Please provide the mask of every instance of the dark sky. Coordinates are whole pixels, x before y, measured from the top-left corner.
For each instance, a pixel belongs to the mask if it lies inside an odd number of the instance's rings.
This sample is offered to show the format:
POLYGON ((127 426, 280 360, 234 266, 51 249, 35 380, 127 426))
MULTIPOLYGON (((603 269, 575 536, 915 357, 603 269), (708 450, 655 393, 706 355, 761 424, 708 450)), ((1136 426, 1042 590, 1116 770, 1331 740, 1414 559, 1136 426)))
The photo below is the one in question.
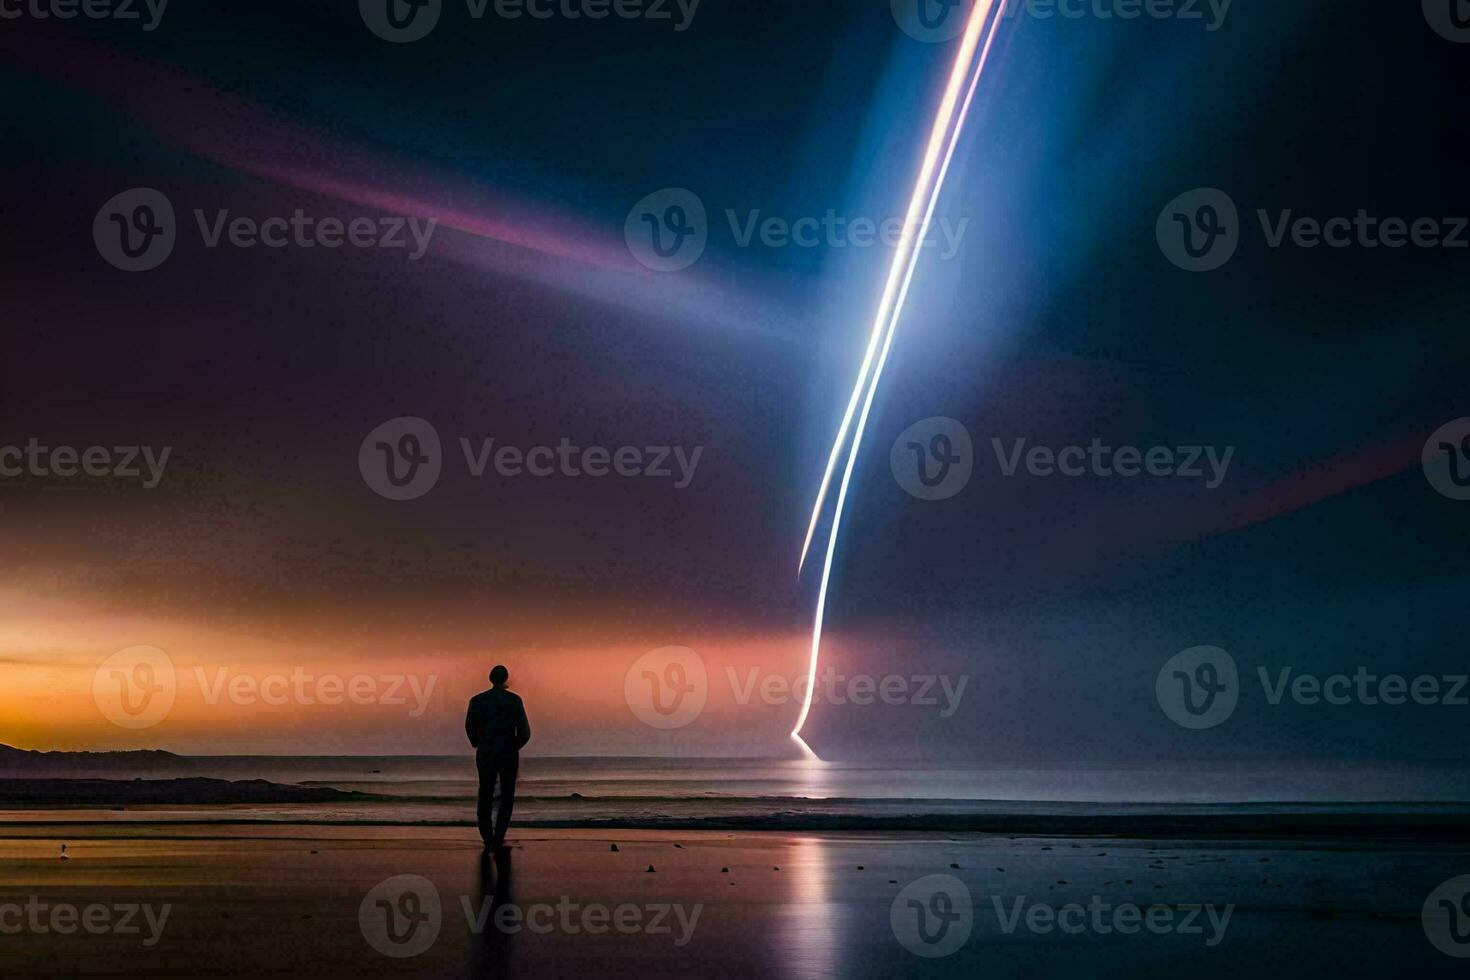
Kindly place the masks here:
MULTIPOLYGON (((188 662, 226 663, 254 644, 274 663, 463 666, 477 673, 444 681, 455 696, 474 689, 485 661, 512 662, 551 749, 695 752, 779 749, 794 710, 721 710, 675 737, 647 730, 620 704, 623 673, 642 650, 687 645, 724 667, 792 674, 804 667, 816 580, 794 575, 798 547, 892 255, 888 249, 740 247, 724 215, 901 214, 953 46, 917 42, 898 30, 886 0, 701 4, 688 30, 653 21, 473 20, 451 0, 432 36, 389 45, 366 30, 353 3, 175 4, 154 32, 112 22, 9 20, 0 29, 5 253, 0 445, 171 445, 174 459, 159 487, 28 475, 0 482, 0 584, 10 622, 0 661, 18 673, 149 642, 188 662), (194 226, 193 208, 253 216, 421 214, 442 222, 422 260, 392 250, 207 249, 194 226), (694 480, 471 477, 458 438, 506 443, 704 447, 694 480), (652 274, 631 260, 622 231, 633 203, 666 186, 694 190, 711 214, 707 253, 686 272, 652 274), (429 497, 398 503, 372 493, 355 463, 365 434, 399 415, 428 419, 445 443, 444 475, 429 497), (163 190, 179 214, 179 244, 159 269, 125 274, 98 257, 92 219, 109 197, 139 185, 163 190)), ((954 257, 922 261, 854 475, 828 599, 829 656, 844 673, 966 676, 965 701, 949 718, 915 706, 815 706, 807 738, 826 757, 904 756, 997 763, 1180 760, 1464 760, 1465 706, 1271 706, 1253 680, 1257 667, 1322 673, 1463 674, 1470 505, 1436 493, 1419 467, 1424 440, 1467 410, 1467 249, 1269 248, 1255 212, 1448 218, 1469 213, 1463 120, 1470 49, 1431 32, 1417 4, 1236 1, 1216 32, 1199 21, 1011 18, 1001 29, 937 214, 969 223, 954 257), (990 442, 1235 447, 1225 481, 1001 476, 990 442), (1202 644, 1229 650, 1246 681, 1235 717, 1204 733, 1172 725, 1154 698, 1154 677, 1172 655, 1202 644), (931 503, 906 494, 889 470, 889 447, 908 426, 934 415, 961 420, 975 441, 975 478, 958 496, 931 503), (1170 199, 1198 186, 1223 189, 1240 209, 1241 246, 1223 269, 1190 274, 1161 254, 1154 223, 1170 199)), ((407 731, 295 715, 279 739, 220 719, 128 741, 194 750, 458 749, 453 704, 407 731)), ((107 746, 120 736, 28 717, 6 741, 107 746)))

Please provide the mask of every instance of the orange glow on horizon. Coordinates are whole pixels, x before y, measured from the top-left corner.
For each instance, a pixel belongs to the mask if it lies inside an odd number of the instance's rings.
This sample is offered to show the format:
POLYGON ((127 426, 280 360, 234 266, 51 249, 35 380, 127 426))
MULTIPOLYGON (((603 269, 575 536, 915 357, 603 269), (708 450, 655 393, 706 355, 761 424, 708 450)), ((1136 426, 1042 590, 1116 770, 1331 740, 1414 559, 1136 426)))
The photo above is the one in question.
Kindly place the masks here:
POLYGON ((698 754, 721 749, 777 752, 797 705, 791 698, 770 703, 751 695, 753 680, 779 679, 778 690, 801 676, 802 634, 678 639, 698 652, 708 669, 709 702, 699 720, 677 733, 656 732, 640 723, 624 700, 624 677, 640 656, 678 632, 641 642, 624 641, 603 643, 548 632, 547 642, 521 653, 389 639, 371 645, 341 644, 305 643, 154 617, 115 613, 83 601, 68 601, 12 588, 0 591, 0 742, 24 749, 101 751, 155 747, 188 754, 427 754, 464 751, 462 724, 466 699, 486 686, 488 667, 503 660, 511 669, 511 686, 525 697, 532 717, 534 754, 587 754, 604 747, 613 754, 698 754), (110 721, 94 693, 95 678, 107 658, 134 646, 157 647, 172 667, 173 701, 164 719, 132 730, 110 721))

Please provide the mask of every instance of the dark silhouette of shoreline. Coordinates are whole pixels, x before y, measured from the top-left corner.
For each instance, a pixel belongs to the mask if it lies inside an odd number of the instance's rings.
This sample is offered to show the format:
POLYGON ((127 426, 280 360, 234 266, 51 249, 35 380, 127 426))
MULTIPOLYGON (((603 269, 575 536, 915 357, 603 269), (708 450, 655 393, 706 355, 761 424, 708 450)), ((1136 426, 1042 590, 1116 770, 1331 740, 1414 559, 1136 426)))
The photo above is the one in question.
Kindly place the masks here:
POLYGON ((233 781, 194 777, 190 778, 151 780, 66 779, 62 778, 8 779, 0 782, 0 805, 23 807, 140 805, 155 804, 186 804, 201 805, 250 803, 267 804, 348 802, 355 801, 371 802, 390 798, 326 787, 289 786, 262 780, 233 781))

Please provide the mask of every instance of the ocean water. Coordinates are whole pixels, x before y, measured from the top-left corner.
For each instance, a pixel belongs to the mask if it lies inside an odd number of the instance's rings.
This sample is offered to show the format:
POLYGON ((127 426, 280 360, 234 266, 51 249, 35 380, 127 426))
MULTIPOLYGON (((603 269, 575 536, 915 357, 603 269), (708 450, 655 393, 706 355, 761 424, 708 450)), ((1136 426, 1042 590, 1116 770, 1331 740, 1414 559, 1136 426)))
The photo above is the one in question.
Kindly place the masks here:
MULTIPOLYGON (((1391 769, 1308 766, 1237 767, 983 768, 903 766, 750 759, 527 758, 521 761, 516 817, 523 822, 575 824, 619 821, 634 825, 672 820, 729 820, 747 823, 796 815, 806 819, 905 818, 1002 813, 1064 813, 1123 807, 1205 806, 1225 813, 1248 806, 1306 804, 1348 811, 1415 804, 1470 803, 1470 771, 1454 765, 1399 766, 1391 769)), ((380 799, 326 804, 137 807, 90 811, 104 820, 287 820, 313 822, 473 823, 478 786, 472 755, 416 757, 184 757, 165 767, 74 774, 119 779, 195 776, 328 787, 370 794, 380 799)), ((6 818, 31 819, 22 813, 11 812, 6 818)))

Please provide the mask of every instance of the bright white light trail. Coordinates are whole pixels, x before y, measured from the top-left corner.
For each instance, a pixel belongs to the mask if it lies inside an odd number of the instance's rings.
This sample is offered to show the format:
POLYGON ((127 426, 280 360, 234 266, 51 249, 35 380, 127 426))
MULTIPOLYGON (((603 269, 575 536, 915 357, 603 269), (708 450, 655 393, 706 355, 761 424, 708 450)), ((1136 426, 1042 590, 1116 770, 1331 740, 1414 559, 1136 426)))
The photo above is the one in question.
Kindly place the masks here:
POLYGON ((847 493, 872 404, 908 294, 920 252, 918 245, 926 236, 980 78, 1009 0, 975 0, 934 124, 862 364, 823 475, 799 561, 798 575, 804 565, 842 448, 846 443, 860 399, 862 406, 850 444, 829 533, 813 625, 806 695, 791 737, 810 760, 819 759, 799 735, 810 712, 817 672, 827 591, 847 493))

